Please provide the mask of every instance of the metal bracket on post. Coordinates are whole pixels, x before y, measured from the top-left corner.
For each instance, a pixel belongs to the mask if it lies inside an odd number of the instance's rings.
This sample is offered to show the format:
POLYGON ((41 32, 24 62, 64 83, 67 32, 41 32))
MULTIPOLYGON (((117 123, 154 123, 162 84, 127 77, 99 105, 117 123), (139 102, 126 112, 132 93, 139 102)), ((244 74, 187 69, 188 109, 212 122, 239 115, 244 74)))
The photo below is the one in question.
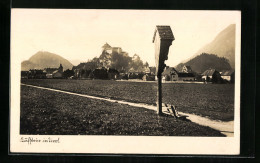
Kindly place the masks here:
POLYGON ((164 70, 164 69, 166 66, 164 62, 164 61, 168 59, 169 46, 170 47, 172 43, 172 42, 175 38, 174 37, 171 29, 170 26, 156 26, 156 27, 153 38, 153 43, 155 43, 155 52, 156 68, 156 72, 158 84, 157 95, 157 114, 160 115, 162 114, 162 73, 164 70))

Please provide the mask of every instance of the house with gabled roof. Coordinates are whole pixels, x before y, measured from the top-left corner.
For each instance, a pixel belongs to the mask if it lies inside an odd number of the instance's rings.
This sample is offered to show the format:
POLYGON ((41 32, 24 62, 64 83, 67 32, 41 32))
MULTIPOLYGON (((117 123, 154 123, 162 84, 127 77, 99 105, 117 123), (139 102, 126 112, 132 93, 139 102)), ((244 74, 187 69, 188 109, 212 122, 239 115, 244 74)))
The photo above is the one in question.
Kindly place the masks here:
POLYGON ((165 79, 165 81, 177 81, 178 79, 178 74, 177 70, 173 67, 168 67, 170 68, 167 68, 163 71, 162 76, 163 79, 165 79))
POLYGON ((155 81, 155 75, 147 74, 146 74, 141 78, 145 81, 155 81))
POLYGON ((45 68, 43 72, 45 72, 46 73, 46 77, 49 78, 62 78, 63 72, 63 67, 61 63, 60 66, 57 68, 45 68))
POLYGON ((144 70, 143 69, 144 74, 142 78, 144 81, 154 81, 155 79, 155 77, 156 67, 145 67, 143 68, 144 70))
POLYGON ((191 68, 191 66, 184 65, 182 69, 182 72, 185 73, 192 73, 193 72, 191 68))
POLYGON ((53 72, 52 75, 53 78, 62 78, 63 72, 62 72, 58 70, 57 70, 53 72))
POLYGON ((179 72, 178 75, 178 81, 195 81, 195 75, 192 73, 185 73, 179 72))
POLYGON ((195 75, 192 73, 187 73, 179 72, 173 67, 166 67, 163 73, 162 74, 162 79, 166 81, 194 81, 195 79, 195 75))
POLYGON ((150 68, 149 67, 145 67, 144 65, 143 70, 143 72, 146 74, 151 74, 150 68))
POLYGON ((205 81, 212 81, 213 78, 213 80, 216 79, 217 80, 221 78, 221 76, 219 72, 215 69, 209 69, 205 71, 202 73, 202 80, 205 81))
POLYGON ((233 70, 228 70, 220 72, 222 79, 226 80, 232 83, 235 81, 235 71, 233 70))

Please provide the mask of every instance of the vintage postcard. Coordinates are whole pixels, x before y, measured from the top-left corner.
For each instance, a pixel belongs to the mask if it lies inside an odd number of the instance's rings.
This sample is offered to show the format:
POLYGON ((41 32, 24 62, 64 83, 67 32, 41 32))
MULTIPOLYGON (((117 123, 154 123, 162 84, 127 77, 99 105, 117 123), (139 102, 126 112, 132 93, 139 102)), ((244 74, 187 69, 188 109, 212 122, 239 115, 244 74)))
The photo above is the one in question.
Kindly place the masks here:
POLYGON ((12 8, 11 13, 11 63, 10 129, 10 153, 64 153, 97 154, 139 154, 236 155, 240 154, 240 105, 241 11, 209 10, 107 10, 85 9, 20 9, 12 8))

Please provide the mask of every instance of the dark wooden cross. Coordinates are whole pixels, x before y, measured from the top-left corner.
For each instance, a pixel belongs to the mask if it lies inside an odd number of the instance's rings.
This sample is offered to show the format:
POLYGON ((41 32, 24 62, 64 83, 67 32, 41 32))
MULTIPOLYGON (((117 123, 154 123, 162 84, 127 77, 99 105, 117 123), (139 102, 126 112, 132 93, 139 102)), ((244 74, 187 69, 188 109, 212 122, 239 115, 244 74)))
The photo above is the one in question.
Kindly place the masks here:
POLYGON ((164 70, 164 69, 166 66, 164 62, 164 61, 168 59, 168 56, 169 48, 171 45, 173 40, 175 40, 174 36, 170 27, 171 26, 156 26, 156 27, 153 38, 153 43, 155 43, 155 54, 156 68, 156 72, 158 84, 157 97, 157 114, 161 115, 162 113, 162 73, 164 70))

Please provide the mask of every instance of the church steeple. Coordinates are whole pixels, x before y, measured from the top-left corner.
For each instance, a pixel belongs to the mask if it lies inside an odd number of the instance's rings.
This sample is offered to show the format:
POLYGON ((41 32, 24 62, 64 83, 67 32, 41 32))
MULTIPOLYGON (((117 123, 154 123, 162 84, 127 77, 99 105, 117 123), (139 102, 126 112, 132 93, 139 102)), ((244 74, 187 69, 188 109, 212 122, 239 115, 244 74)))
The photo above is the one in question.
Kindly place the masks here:
POLYGON ((63 67, 61 63, 60 66, 58 69, 58 71, 62 73, 63 71, 63 67))

